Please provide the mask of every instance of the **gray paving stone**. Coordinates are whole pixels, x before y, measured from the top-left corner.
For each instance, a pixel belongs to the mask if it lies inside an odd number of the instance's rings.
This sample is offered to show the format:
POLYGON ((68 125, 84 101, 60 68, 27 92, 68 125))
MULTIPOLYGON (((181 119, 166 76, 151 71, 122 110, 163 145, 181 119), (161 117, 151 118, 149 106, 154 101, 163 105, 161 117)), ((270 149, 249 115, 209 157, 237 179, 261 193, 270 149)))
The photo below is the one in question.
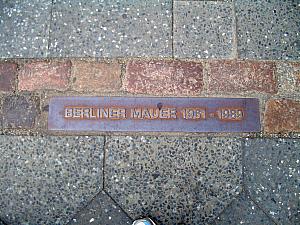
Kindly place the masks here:
POLYGON ((277 71, 276 72, 278 79, 278 89, 279 93, 283 94, 287 94, 288 93, 292 95, 299 95, 300 93, 300 62, 296 63, 292 62, 289 63, 280 61, 276 63, 276 67, 277 71))
POLYGON ((234 26, 233 21, 233 13, 232 4, 230 3, 215 1, 174 1, 174 55, 178 58, 229 58, 233 57, 233 30, 234 26))
POLYGON ((117 0, 106 1, 96 0, 87 1, 79 0, 73 0, 65 1, 57 0, 54 2, 53 15, 53 22, 51 28, 51 43, 50 48, 51 56, 86 56, 109 57, 134 56, 171 56, 171 47, 172 1, 154 0, 121 1, 117 0))
POLYGON ((241 143, 240 139, 220 138, 157 137, 146 137, 142 136, 138 137, 119 136, 108 138, 106 142, 105 175, 105 188, 108 192, 125 211, 133 218, 137 218, 141 216, 150 216, 161 224, 177 224, 181 223, 190 224, 202 224, 213 220, 232 200, 241 190, 242 175, 241 156, 241 143))
POLYGON ((291 225, 300 224, 300 194, 299 190, 300 184, 300 139, 250 139, 245 141, 245 184, 254 201, 256 201, 270 216, 276 220, 278 224, 287 225, 291 225))
POLYGON ((90 201, 92 197, 96 195, 102 184, 103 137, 33 137, 11 136, 0 136, 0 218, 2 218, 10 224, 66 224, 77 211, 90 201))
POLYGON ((85 224, 96 225, 123 225, 127 224, 132 225, 132 220, 124 213, 120 207, 116 205, 114 201, 102 190, 88 205, 87 207, 82 210, 72 219, 68 225, 81 225, 85 224))
POLYGON ((25 57, 29 58, 40 57, 45 57, 47 54, 50 19, 52 0, 0 0, 0 58, 12 58, 25 57))
POLYGON ((37 115, 38 117, 39 111, 39 100, 40 99, 35 96, 25 95, 7 95, 3 100, 2 109, 0 113, 2 112, 2 123, 3 128, 33 128, 37 115))
POLYGON ((238 225, 242 224, 247 225, 275 225, 271 219, 266 216, 264 212, 260 209, 243 193, 238 199, 234 200, 230 206, 224 210, 220 216, 217 219, 213 225, 238 225))
POLYGON ((300 15, 299 0, 275 0, 271 1, 259 0, 236 0, 235 2, 237 22, 238 48, 239 57, 247 59, 300 59, 300 28, 300 15))

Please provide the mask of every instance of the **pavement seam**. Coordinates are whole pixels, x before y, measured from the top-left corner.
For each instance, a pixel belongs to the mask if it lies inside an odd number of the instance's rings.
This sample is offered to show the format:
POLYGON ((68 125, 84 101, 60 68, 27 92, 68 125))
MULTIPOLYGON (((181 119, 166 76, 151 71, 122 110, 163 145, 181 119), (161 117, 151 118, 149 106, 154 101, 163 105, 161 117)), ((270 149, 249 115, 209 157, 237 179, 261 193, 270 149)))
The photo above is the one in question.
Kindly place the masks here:
POLYGON ((248 190, 244 193, 246 194, 246 198, 247 196, 252 203, 253 201, 253 204, 255 204, 259 210, 260 210, 264 213, 266 217, 270 219, 275 225, 281 225, 275 221, 260 205, 252 198, 249 191, 248 190))
POLYGON ((233 22, 232 20, 233 24, 233 47, 232 51, 233 55, 233 59, 239 59, 238 50, 238 39, 237 35, 238 37, 237 26, 237 18, 236 14, 235 1, 233 1, 232 4, 233 22))
MULTIPOLYGON (((248 197, 250 202, 251 200, 257 207, 260 210, 264 213, 266 217, 270 219, 275 225, 279 225, 259 204, 253 199, 248 188, 246 184, 246 180, 245 171, 246 170, 245 157, 246 148, 245 143, 248 138, 244 139, 243 140, 243 156, 242 161, 243 169, 242 167, 243 175, 242 173, 243 181, 244 190, 246 198, 248 197)), ((256 137, 255 139, 257 139, 256 137)))
POLYGON ((85 205, 81 207, 75 212, 71 218, 67 223, 67 225, 69 225, 72 221, 74 219, 78 217, 81 213, 83 211, 88 208, 88 207, 97 197, 103 190, 99 190, 99 192, 92 197, 90 201, 88 201, 85 205))
POLYGON ((103 159, 102 164, 103 162, 102 167, 102 190, 104 190, 105 186, 105 168, 106 154, 107 140, 107 136, 104 136, 103 152, 103 157, 102 161, 103 159))
POLYGON ((172 0, 171 9, 172 13, 171 28, 171 47, 172 55, 172 59, 174 59, 174 0, 172 0))
POLYGON ((105 159, 106 154, 105 154, 107 147, 107 142, 108 144, 107 138, 111 138, 108 136, 104 136, 104 143, 103 147, 104 151, 103 156, 103 185, 102 190, 116 205, 117 206, 120 208, 123 213, 125 213, 128 218, 132 219, 131 215, 130 217, 129 215, 113 198, 108 192, 105 188, 105 159))
MULTIPOLYGON (((71 221, 81 214, 81 212, 85 210, 97 197, 102 192, 104 191, 102 186, 97 193, 84 205, 77 210, 73 215, 72 217, 71 215, 71 219, 67 222, 67 225, 70 224, 71 221)), ((104 148, 106 140, 106 137, 104 136, 100 136, 98 137, 103 137, 104 139, 103 150, 104 148)), ((104 157, 104 152, 103 154, 103 159, 104 157)), ((104 169, 102 172, 103 174, 104 169)), ((102 168, 103 170, 103 167, 102 168)), ((104 177, 103 178, 104 180, 104 177)))
POLYGON ((203 62, 226 61, 231 61, 252 62, 272 62, 276 63, 280 62, 293 63, 299 63, 300 61, 298 60, 268 59, 259 59, 261 58, 250 59, 236 58, 238 59, 224 58, 187 58, 189 57, 183 58, 162 57, 156 56, 147 56, 149 57, 144 56, 138 57, 140 56, 131 56, 109 57, 98 57, 80 56, 76 57, 76 56, 53 56, 49 57, 36 58, 32 57, 25 57, 5 58, 1 58, 0 56, 0 62, 14 62, 16 63, 21 62, 25 63, 30 62, 40 61, 63 60, 83 60, 101 62, 109 62, 113 60, 129 61, 132 60, 145 61, 156 60, 173 61, 175 60, 191 62, 203 62))
POLYGON ((120 206, 122 205, 119 205, 117 201, 105 190, 103 188, 103 191, 112 201, 116 206, 120 208, 120 209, 126 216, 132 220, 134 219, 120 206))
POLYGON ((245 192, 246 188, 245 177, 245 140, 247 139, 243 138, 241 140, 241 144, 242 156, 241 154, 242 158, 241 160, 242 168, 242 192, 245 192))
POLYGON ((218 214, 212 222, 214 224, 216 224, 216 222, 221 215, 236 201, 245 193, 244 175, 244 143, 245 138, 236 138, 236 140, 239 140, 241 144, 241 157, 242 175, 242 182, 241 187, 242 189, 240 193, 235 196, 229 204, 225 206, 223 210, 218 214))
POLYGON ((51 3, 50 18, 48 32, 48 37, 47 50, 45 58, 49 58, 48 57, 50 54, 51 35, 51 31, 53 16, 54 0, 52 0, 51 3))
POLYGON ((212 225, 218 224, 216 222, 228 208, 234 204, 234 202, 238 200, 245 192, 243 189, 233 200, 232 198, 232 201, 225 207, 224 208, 214 219, 212 222, 212 225))
POLYGON ((121 61, 123 62, 119 62, 121 67, 120 74, 120 83, 121 81, 120 87, 120 91, 122 91, 120 92, 125 91, 125 86, 126 74, 126 70, 127 64, 130 62, 121 61))

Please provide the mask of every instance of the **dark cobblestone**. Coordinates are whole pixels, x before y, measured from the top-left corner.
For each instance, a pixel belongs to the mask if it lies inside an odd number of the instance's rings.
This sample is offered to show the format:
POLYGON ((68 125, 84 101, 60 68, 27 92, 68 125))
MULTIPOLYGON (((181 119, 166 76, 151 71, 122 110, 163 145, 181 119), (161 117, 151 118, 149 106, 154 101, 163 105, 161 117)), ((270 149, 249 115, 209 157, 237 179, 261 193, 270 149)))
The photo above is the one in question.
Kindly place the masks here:
POLYGON ((3 124, 3 128, 33 128, 35 123, 36 118, 39 114, 39 98, 35 96, 23 95, 9 95, 4 98, 2 108, 3 124))

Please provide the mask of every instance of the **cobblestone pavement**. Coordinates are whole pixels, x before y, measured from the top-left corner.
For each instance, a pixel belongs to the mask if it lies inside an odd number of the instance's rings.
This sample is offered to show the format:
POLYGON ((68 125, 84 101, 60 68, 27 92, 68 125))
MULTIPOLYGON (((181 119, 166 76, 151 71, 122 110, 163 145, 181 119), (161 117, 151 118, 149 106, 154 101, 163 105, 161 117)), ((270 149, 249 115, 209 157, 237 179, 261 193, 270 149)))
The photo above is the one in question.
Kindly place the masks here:
POLYGON ((91 224, 118 225, 131 224, 134 219, 149 216, 159 225, 236 225, 240 224, 259 225, 300 225, 300 7, 300 0, 196 0, 192 1, 156 0, 0 0, 0 225, 67 225, 84 225, 91 224), (256 98, 259 102, 261 131, 253 133, 223 133, 101 132, 87 133, 50 131, 47 125, 50 99, 56 96, 122 96, 256 98))

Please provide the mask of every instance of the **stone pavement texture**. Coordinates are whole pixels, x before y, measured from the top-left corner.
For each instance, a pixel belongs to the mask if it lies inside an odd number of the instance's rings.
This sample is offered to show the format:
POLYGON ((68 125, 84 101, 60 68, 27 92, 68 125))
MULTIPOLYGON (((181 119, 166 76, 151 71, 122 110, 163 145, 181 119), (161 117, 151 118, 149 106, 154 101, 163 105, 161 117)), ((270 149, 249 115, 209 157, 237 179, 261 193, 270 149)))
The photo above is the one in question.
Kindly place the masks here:
POLYGON ((300 0, 197 0, 193 1, 159 0, 0 0, 0 225, 37 225, 46 224, 73 225, 102 224, 106 225, 131 224, 134 219, 149 215, 159 225, 183 224, 188 225, 296 225, 300 224, 300 34, 300 0), (261 132, 253 133, 92 133, 79 133, 49 132, 47 125, 49 101, 54 96, 105 96, 111 96, 202 97, 246 97, 257 98, 260 103, 261 132))
POLYGON ((253 202, 250 198, 243 193, 239 198, 235 199, 223 212, 216 220, 213 224, 214 225, 231 225, 235 224, 235 225, 239 224, 252 225, 256 224, 257 225, 267 225, 274 224, 272 220, 253 202))
POLYGON ((20 0, 14 1, 0 0, 0 40, 1 38, 0 47, 0 56, 5 58, 26 57, 32 58, 37 57, 45 57, 47 56, 49 41, 49 33, 51 16, 52 0, 20 0))
POLYGON ((161 137, 112 137, 107 140, 105 152, 106 156, 105 173, 105 187, 111 195, 129 215, 135 218, 145 215, 150 215, 163 224, 176 224, 180 223, 191 224, 200 224, 206 222, 211 222, 241 190, 242 182, 241 144, 240 140, 224 138, 183 138, 161 137))
POLYGON ((84 210, 81 211, 67 224, 71 225, 75 225, 88 224, 92 225, 107 224, 121 225, 132 224, 132 220, 126 214, 104 191, 100 191, 94 198, 84 210))
POLYGON ((178 58, 231 58, 235 52, 233 52, 234 24, 233 6, 232 3, 211 1, 174 1, 174 56, 178 58))
POLYGON ((130 224, 131 219, 148 215, 161 224, 299 224, 299 163, 300 139, 263 139, 259 138, 249 139, 218 137, 185 137, 121 136, 99 137, 49 137, 1 136, 1 182, 0 186, 1 194, 0 206, 1 218, 9 224, 75 224, 130 224))
POLYGON ((279 139, 271 140, 256 139, 252 140, 247 140, 245 143, 246 148, 245 155, 245 184, 250 195, 278 224, 300 224, 300 191, 299 187, 300 183, 300 144, 299 140, 291 140, 279 139))
POLYGON ((103 145, 104 141, 103 137, 38 137, 16 136, 2 136, 0 138, 0 152, 1 156, 0 163, 0 217, 9 224, 66 224, 77 210, 89 202, 92 198, 102 188, 102 179, 103 145))
POLYGON ((123 57, 127 56, 146 57, 207 58, 234 58, 239 57, 245 59, 273 59, 296 60, 300 58, 299 29, 300 10, 298 0, 290 0, 286 1, 276 0, 270 1, 258 0, 203 1, 151 0, 121 1, 115 0, 111 1, 95 0, 90 1, 78 0, 31 0, 15 1, 1 0, 0 17, 1 42, 0 47, 0 58, 88 57, 123 57))
POLYGON ((49 56, 83 56, 106 57, 135 56, 171 56, 171 48, 172 42, 171 37, 172 25, 171 21, 172 11, 171 12, 172 1, 168 0, 162 1, 146 1, 142 0, 130 1, 120 1, 116 0, 104 1, 95 0, 91 1, 72 0, 68 1, 56 0, 53 5, 51 26, 49 39, 50 43, 49 56))
POLYGON ((246 59, 250 58, 261 59, 299 59, 300 55, 299 30, 300 10, 299 5, 299 1, 295 0, 282 1, 278 0, 269 1, 259 0, 260 1, 252 0, 235 0, 236 14, 236 20, 238 48, 239 56, 246 59))

